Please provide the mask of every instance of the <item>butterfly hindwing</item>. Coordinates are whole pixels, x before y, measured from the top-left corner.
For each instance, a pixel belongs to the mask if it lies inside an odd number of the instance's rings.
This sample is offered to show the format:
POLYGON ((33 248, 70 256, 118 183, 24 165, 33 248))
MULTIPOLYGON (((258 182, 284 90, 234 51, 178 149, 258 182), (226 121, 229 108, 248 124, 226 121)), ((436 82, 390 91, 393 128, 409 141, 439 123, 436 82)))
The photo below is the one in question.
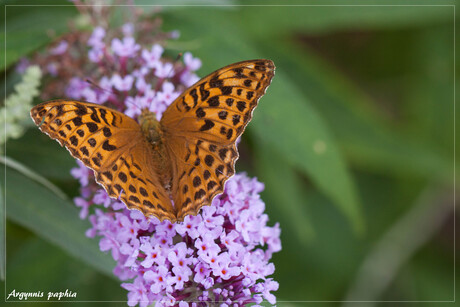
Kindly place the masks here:
POLYGON ((210 204, 212 200, 217 194, 222 193, 225 181, 235 173, 234 165, 238 155, 235 144, 236 140, 242 133, 252 117, 252 113, 260 98, 264 94, 274 75, 274 65, 272 61, 266 60, 254 60, 236 63, 218 70, 204 78, 188 89, 179 97, 173 103, 165 112, 162 117, 161 124, 169 152, 177 157, 173 167, 173 182, 172 187, 174 203, 179 220, 188 214, 196 214, 202 206, 210 204))
POLYGON ((97 182, 103 185, 109 195, 114 198, 119 198, 126 204, 129 209, 135 209, 139 210, 146 216, 156 216, 160 221, 167 219, 172 222, 176 222, 176 215, 168 194, 162 186, 155 172, 155 168, 151 159, 153 154, 145 140, 141 139, 131 143, 134 145, 123 155, 122 155, 112 164, 110 168, 102 172, 95 172, 97 182))
MULTIPOLYGON (((234 144, 225 146, 220 145, 200 140, 194 142, 187 142, 185 152, 185 162, 178 161, 174 168, 174 173, 182 172, 173 181, 173 198, 177 213, 178 220, 182 220, 188 214, 196 215, 201 207, 205 205, 209 205, 214 197, 223 192, 224 182, 234 174, 234 166, 235 162, 238 157, 238 153, 234 144)), ((175 152, 179 152, 177 148, 175 152)))
POLYGON ((139 209, 147 216, 151 215, 156 216, 161 220, 165 218, 175 221, 175 215, 167 193, 161 185, 155 172, 153 161, 149 161, 146 157, 153 157, 152 151, 141 132, 140 128, 136 121, 122 113, 106 107, 90 103, 75 101, 58 100, 43 103, 36 106, 31 110, 31 116, 36 125, 44 132, 67 148, 72 155, 80 160, 87 166, 94 170, 97 182, 103 186, 111 197, 121 199, 130 209, 139 209))

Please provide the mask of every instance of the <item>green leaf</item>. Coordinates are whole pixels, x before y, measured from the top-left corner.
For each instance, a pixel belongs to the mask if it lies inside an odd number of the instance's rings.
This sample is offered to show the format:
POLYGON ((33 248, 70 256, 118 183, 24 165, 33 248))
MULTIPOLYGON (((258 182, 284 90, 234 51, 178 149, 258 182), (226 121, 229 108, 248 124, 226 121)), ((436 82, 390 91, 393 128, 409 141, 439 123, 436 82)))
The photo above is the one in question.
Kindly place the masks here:
POLYGON ((27 130, 24 136, 16 140, 9 140, 6 145, 6 154, 45 177, 61 181, 74 180, 70 174, 70 169, 77 166, 74 158, 62 147, 55 141, 51 139, 45 134, 40 132, 40 130, 34 126, 31 129, 27 130))
MULTIPOLYGON (((15 289, 27 292, 40 290, 45 294, 42 298, 33 298, 34 301, 41 302, 48 305, 48 292, 53 292, 69 290, 77 294, 76 298, 62 298, 60 301, 106 301, 105 306, 110 302, 121 301, 126 301, 126 291, 120 288, 120 283, 118 279, 109 277, 98 272, 84 263, 68 256, 62 249, 34 236, 22 238, 13 231, 18 231, 17 226, 7 228, 9 234, 7 239, 8 249, 8 270, 6 296, 15 289), (18 245, 14 250, 9 246, 18 245)), ((98 306, 101 304, 96 302, 91 303, 85 302, 85 306, 98 306)), ((18 297, 11 296, 7 301, 20 301, 18 297)), ((50 302, 58 299, 50 298, 50 302)))
POLYGON ((289 82, 288 73, 284 74, 282 68, 277 71, 275 79, 267 92, 267 98, 263 99, 252 124, 252 129, 259 138, 282 154, 285 159, 294 167, 307 174, 320 190, 333 200, 334 204, 338 206, 350 220, 358 233, 363 230, 363 222, 353 181, 347 169, 333 138, 320 117, 305 97, 289 82))
POLYGON ((18 162, 5 156, 6 157, 0 157, 0 162, 9 167, 14 169, 23 175, 37 182, 41 183, 41 184, 59 197, 65 200, 68 200, 67 196, 57 187, 45 178, 34 172, 18 162))
POLYGON ((44 178, 30 170, 23 171, 26 167, 15 167, 9 163, 5 165, 4 161, 1 165, 0 180, 1 184, 6 187, 6 212, 8 218, 34 232, 38 235, 59 246, 77 259, 84 261, 99 271, 111 276, 114 263, 110 256, 103 253, 99 250, 97 241, 86 237, 84 232, 91 227, 88 221, 79 219, 78 210, 71 201, 62 197, 61 193, 56 193, 56 188, 50 189, 44 178))
POLYGON ((445 191, 445 187, 437 184, 430 183, 422 192, 408 212, 395 221, 375 244, 366 256, 362 263, 355 280, 350 287, 349 291, 345 299, 348 301, 355 301, 359 300, 368 301, 372 301, 380 299, 385 290, 404 265, 410 259, 445 226, 446 221, 451 217, 452 211, 452 202, 441 199, 446 196, 445 191), (385 268, 385 274, 382 276, 382 268, 385 268))
POLYGON ((278 221, 280 221, 283 231, 283 235, 289 233, 288 235, 291 239, 295 238, 300 244, 305 245, 312 240, 315 235, 310 216, 308 212, 308 204, 305 200, 304 191, 299 178, 289 164, 280 157, 270 146, 267 146, 262 142, 258 140, 255 143, 255 151, 254 156, 257 157, 254 161, 257 168, 257 176, 264 182, 265 188, 263 195, 264 200, 267 199, 267 211, 270 216, 276 216, 278 221), (290 237, 289 234, 294 234, 290 237))
POLYGON ((33 5, 37 2, 25 1, 9 1, 4 7, 4 11, 1 17, 0 24, 0 57, 6 61, 0 61, 0 70, 5 69, 22 57, 27 55, 51 42, 68 30, 67 23, 69 19, 75 16, 77 12, 76 8, 70 5, 66 6, 62 6, 62 4, 70 4, 66 1, 47 1, 39 6, 33 5))
POLYGON ((347 4, 340 0, 328 0, 319 2, 312 0, 299 3, 280 2, 276 0, 267 0, 262 3, 256 0, 238 1, 244 5, 256 5, 252 7, 237 7, 241 19, 245 21, 245 25, 252 33, 265 34, 275 37, 290 35, 294 32, 322 33, 327 32, 355 30, 364 29, 368 30, 383 29, 390 29, 438 23, 453 17, 454 7, 447 4, 455 4, 455 1, 444 1, 445 6, 433 5, 433 0, 417 1, 417 5, 401 5, 401 1, 394 0, 384 2, 376 0, 357 0, 347 4))
POLYGON ((413 53, 411 62, 416 73, 403 89, 407 103, 402 106, 404 115, 408 122, 404 128, 409 132, 411 137, 433 147, 444 151, 450 156, 454 149, 455 116, 460 115, 458 108, 455 108, 454 91, 454 72, 454 31, 452 18, 452 24, 448 20, 442 25, 421 30, 414 35, 413 48, 419 52, 413 53))
POLYGON ((338 71, 330 66, 308 49, 301 47, 284 39, 281 44, 271 45, 260 43, 260 47, 283 68, 289 72, 289 80, 309 101, 313 102, 315 107, 329 124, 348 159, 356 166, 362 169, 394 174, 410 174, 418 176, 435 176, 443 180, 450 180, 452 172, 452 165, 449 159, 437 150, 413 140, 390 128, 391 123, 385 121, 380 112, 374 107, 375 105, 361 90, 338 71))

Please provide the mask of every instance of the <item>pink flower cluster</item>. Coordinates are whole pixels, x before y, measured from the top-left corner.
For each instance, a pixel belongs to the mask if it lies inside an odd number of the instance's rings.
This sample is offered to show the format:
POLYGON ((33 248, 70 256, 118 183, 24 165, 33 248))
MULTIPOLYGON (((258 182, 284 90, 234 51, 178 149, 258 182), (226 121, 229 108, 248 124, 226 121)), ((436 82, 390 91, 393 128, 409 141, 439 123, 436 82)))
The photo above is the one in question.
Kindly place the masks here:
MULTIPOLYGON (((81 183, 81 196, 75 198, 75 204, 81 208, 80 217, 89 219, 93 227, 86 232, 89 237, 100 236, 100 251, 109 252, 117 262, 113 273, 125 282, 120 285, 128 291, 128 306, 146 306, 155 302, 159 305, 200 306, 219 304, 223 306, 233 305, 260 304, 264 299, 273 305, 277 300, 271 292, 278 289, 278 283, 268 276, 274 274, 275 266, 269 262, 273 253, 281 250, 279 225, 267 226, 268 217, 264 212, 265 206, 259 195, 264 188, 263 184, 242 174, 237 174, 226 182, 224 193, 214 199, 211 205, 203 208, 197 216, 187 216, 182 223, 172 224, 168 221, 160 222, 155 218, 148 220, 140 211, 130 211, 119 201, 109 198, 104 189, 97 185, 91 171, 79 162, 79 166, 70 172, 81 183)), ((163 57, 164 48, 158 44, 144 48, 134 39, 134 25, 126 24, 121 28, 122 39, 109 34, 107 29, 96 27, 86 42, 89 52, 83 56, 87 63, 78 75, 91 77, 90 81, 77 77, 70 79, 65 90, 68 98, 87 101, 110 106, 134 118, 138 116, 143 108, 147 108, 160 119, 163 112, 183 90, 198 80, 194 72, 201 66, 201 61, 188 53, 183 54, 184 64, 168 60, 163 57)), ((65 57, 73 47, 64 41, 52 49, 52 54, 65 57)), ((48 72, 52 75, 60 72, 59 62, 53 62, 48 72)))
POLYGON ((91 237, 101 236, 100 247, 101 251, 110 251, 117 264, 113 272, 123 281, 134 279, 134 281, 122 283, 122 287, 128 290, 128 306, 147 306, 155 302, 161 306, 205 306, 218 303, 223 306, 252 304, 260 304, 264 298, 273 305, 277 300, 271 292, 278 289, 278 283, 268 276, 274 273, 274 265, 269 261, 273 253, 281 250, 279 224, 272 227, 267 226, 268 217, 264 212, 265 206, 259 195, 263 188, 263 184, 242 174, 238 174, 227 181, 224 193, 214 199, 211 206, 204 207, 198 216, 187 216, 183 223, 173 224, 168 221, 160 222, 156 219, 147 220, 139 211, 126 209, 125 205, 107 197, 103 189, 98 190, 90 201, 78 197, 74 201, 86 211, 89 204, 96 205, 95 214, 88 216, 93 226, 86 234, 91 237), (101 205, 110 210, 103 210, 101 205))

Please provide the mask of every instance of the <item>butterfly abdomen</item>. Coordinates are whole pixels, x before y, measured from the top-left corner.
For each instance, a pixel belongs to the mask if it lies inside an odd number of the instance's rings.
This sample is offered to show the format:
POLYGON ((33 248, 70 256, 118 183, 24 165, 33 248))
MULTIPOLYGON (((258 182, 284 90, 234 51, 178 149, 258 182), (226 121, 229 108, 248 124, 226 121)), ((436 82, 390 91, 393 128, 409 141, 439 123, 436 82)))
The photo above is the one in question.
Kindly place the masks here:
POLYGON ((171 184, 172 174, 172 170, 170 161, 170 157, 168 157, 166 149, 164 144, 162 132, 160 128, 160 124, 156 118, 156 114, 145 109, 138 118, 139 122, 142 132, 146 139, 152 149, 152 162, 160 180, 164 188, 169 192, 171 184))

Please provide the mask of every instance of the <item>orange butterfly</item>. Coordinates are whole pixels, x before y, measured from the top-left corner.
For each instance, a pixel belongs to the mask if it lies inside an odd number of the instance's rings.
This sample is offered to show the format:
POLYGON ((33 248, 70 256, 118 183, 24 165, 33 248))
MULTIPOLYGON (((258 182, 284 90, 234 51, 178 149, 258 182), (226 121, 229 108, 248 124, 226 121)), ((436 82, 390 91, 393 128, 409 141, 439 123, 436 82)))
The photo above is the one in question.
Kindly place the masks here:
POLYGON ((171 104, 158 123, 154 113, 144 109, 138 119, 139 123, 126 115, 110 108, 91 103, 77 101, 59 100, 44 102, 31 109, 31 117, 40 130, 67 148, 72 155, 94 171, 96 181, 104 187, 110 197, 121 199, 129 209, 138 209, 146 216, 155 216, 161 221, 168 218, 171 222, 182 221, 185 216, 191 214, 196 215, 202 206, 211 204, 212 199, 223 191, 224 184, 235 172, 234 166, 238 156, 235 143, 252 117, 252 113, 258 102, 259 98, 263 96, 273 77, 275 67, 272 61, 263 59, 238 62, 220 69, 203 78, 188 89, 171 104))

